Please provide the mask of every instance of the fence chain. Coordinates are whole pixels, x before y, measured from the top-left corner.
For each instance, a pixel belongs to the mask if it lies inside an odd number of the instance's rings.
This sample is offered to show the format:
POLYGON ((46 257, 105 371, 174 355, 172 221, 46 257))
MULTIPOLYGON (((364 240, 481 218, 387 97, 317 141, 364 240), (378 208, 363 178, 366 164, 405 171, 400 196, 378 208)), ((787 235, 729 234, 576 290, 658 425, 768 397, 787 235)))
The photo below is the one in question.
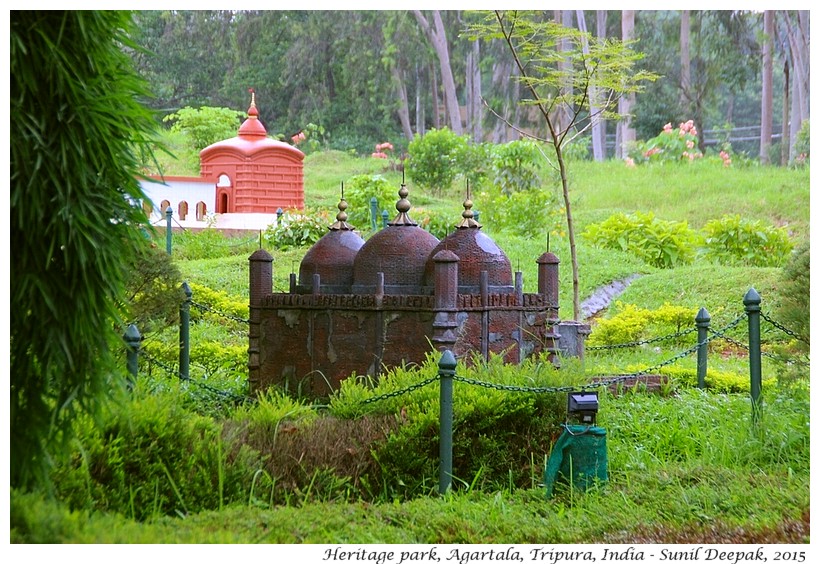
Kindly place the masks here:
POLYGON ((411 385, 406 388, 399 390, 372 397, 362 401, 360 405, 365 405, 387 399, 400 396, 411 392, 421 388, 439 380, 440 376, 438 374, 435 376, 427 379, 416 384, 411 385))
POLYGON ((793 331, 785 327, 781 324, 777 322, 761 311, 760 315, 764 319, 783 332, 792 337, 808 345, 809 341, 802 337, 798 335, 793 331))
MULTIPOLYGON (((210 392, 235 401, 247 401, 251 399, 246 396, 241 396, 229 391, 221 390, 203 382, 189 378, 184 381, 190 382, 210 392)), ((164 370, 170 375, 182 379, 181 373, 177 369, 173 368, 142 350, 138 354, 146 357, 150 363, 155 364, 164 370)))
MULTIPOLYGON (((786 364, 794 364, 800 366, 809 367, 811 363, 792 358, 765 351, 761 351, 761 355, 786 364)), ((749 349, 749 345, 724 335, 722 338, 732 344, 748 351, 749 349)))
POLYGON ((688 329, 671 334, 640 341, 610 345, 590 346, 584 348, 588 351, 597 350, 604 350, 625 348, 629 348, 653 343, 685 336, 696 331, 696 326, 688 329))
POLYGON ((181 378, 181 374, 179 370, 170 366, 150 355, 145 350, 141 349, 138 354, 148 359, 149 363, 158 365, 161 369, 165 370, 168 374, 176 377, 181 378))
POLYGON ((526 392, 533 393, 546 393, 569 392, 578 389, 572 386, 550 387, 531 387, 507 385, 477 380, 454 375, 453 380, 489 389, 493 389, 501 391, 526 392))
POLYGON ((234 321, 246 324, 250 324, 249 320, 243 319, 214 309, 206 305, 191 301, 191 305, 204 312, 209 312, 221 317, 234 321))

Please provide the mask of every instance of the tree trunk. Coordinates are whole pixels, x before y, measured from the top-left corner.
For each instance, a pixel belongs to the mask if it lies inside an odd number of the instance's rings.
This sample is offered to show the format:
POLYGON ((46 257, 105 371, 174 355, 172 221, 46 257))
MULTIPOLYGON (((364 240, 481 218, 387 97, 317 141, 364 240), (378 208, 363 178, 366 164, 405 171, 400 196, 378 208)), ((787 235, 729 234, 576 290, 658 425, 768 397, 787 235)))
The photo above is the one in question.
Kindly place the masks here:
POLYGON ((467 128, 473 141, 477 143, 481 142, 482 136, 481 88, 480 61, 480 50, 479 43, 477 40, 472 43, 470 52, 467 54, 466 61, 467 123, 467 128))
POLYGON ((433 117, 433 127, 436 129, 440 129, 441 125, 441 119, 440 121, 441 114, 439 100, 438 83, 436 71, 431 64, 430 68, 432 95, 433 117))
MULTIPOLYGON (((598 98, 597 88, 589 87, 590 107, 591 133, 592 139, 593 157, 595 161, 600 162, 604 160, 604 156, 600 133, 601 123, 598 116, 600 109, 597 104, 598 98)), ((583 10, 576 10, 576 18, 579 30, 585 34, 588 33, 583 10)), ((589 55, 589 46, 586 38, 584 36, 582 48, 585 55, 589 55)))
POLYGON ((782 114, 781 137, 781 166, 786 166, 789 161, 790 150, 789 119, 789 111, 790 107, 789 100, 790 93, 789 64, 788 59, 784 60, 784 81, 782 114))
POLYGON ((416 123, 415 133, 419 135, 423 135, 425 130, 424 107, 422 93, 423 87, 422 77, 417 63, 414 68, 415 74, 415 125, 416 123))
POLYGON ((421 11, 413 10, 416 18, 425 34, 436 52, 439 62, 446 110, 449 117, 451 130, 460 136, 463 132, 459 107, 456 93, 456 89, 451 67, 446 33, 440 12, 437 10, 433 11, 433 28, 421 11))
MULTIPOLYGON (((634 93, 623 96, 619 99, 618 110, 622 120, 618 123, 621 134, 620 137, 620 143, 616 148, 616 156, 619 158, 626 158, 628 146, 636 141, 636 132, 631 126, 631 114, 635 101, 634 93)), ((622 40, 626 42, 632 40, 634 36, 635 16, 635 11, 631 10, 624 10, 622 13, 622 40)))
POLYGON ((767 9, 764 13, 764 35, 762 49, 762 61, 761 112, 760 141, 760 162, 765 165, 770 163, 769 153, 771 144, 773 121, 773 97, 772 93, 773 65, 774 12, 767 9))
MULTIPOLYGON (((607 10, 596 10, 596 33, 597 37, 603 40, 607 37, 606 29, 607 17, 607 10)), ((606 120, 602 118, 599 123, 598 132, 599 143, 602 148, 602 158, 604 161, 607 157, 607 152, 606 135, 607 125, 606 120)), ((595 137, 595 131, 593 131, 593 140, 595 137)))
POLYGON ((680 98, 681 106, 688 109, 690 103, 692 99, 690 90, 691 86, 691 69, 690 46, 690 33, 691 29, 690 20, 690 10, 684 10, 681 12, 680 29, 680 64, 681 68, 680 75, 680 85, 681 93, 680 98))
POLYGON ((403 79, 403 74, 397 66, 393 65, 391 70, 399 99, 399 104, 398 113, 402 127, 403 132, 408 141, 413 141, 413 134, 410 119, 408 98, 405 83, 403 79))

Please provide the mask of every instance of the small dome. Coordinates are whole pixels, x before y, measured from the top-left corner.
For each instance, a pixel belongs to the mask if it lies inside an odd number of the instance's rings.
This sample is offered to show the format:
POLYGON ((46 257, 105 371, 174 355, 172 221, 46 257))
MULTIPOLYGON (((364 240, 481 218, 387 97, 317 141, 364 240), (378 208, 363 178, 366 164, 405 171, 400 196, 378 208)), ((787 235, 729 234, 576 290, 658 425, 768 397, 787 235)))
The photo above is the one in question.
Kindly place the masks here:
POLYGON ((319 273, 321 293, 345 294, 350 293, 353 280, 353 265, 357 254, 365 242, 346 221, 347 217, 346 211, 347 203, 343 198, 338 205, 339 211, 336 217, 337 221, 329 227, 329 231, 312 246, 305 255, 300 265, 297 293, 312 293, 314 276, 319 273))
POLYGON ((345 294, 350 293, 353 282, 354 261, 358 252, 366 242, 358 234, 352 231, 332 230, 327 233, 308 250, 300 265, 297 293, 311 293, 313 289, 313 276, 319 273, 321 293, 336 294, 345 294))
POLYGON ((406 198, 408 191, 403 183, 399 192, 400 199, 395 206, 399 213, 386 227, 372 236, 359 251, 354 262, 353 273, 353 293, 375 293, 378 285, 378 273, 383 273, 384 294, 419 294, 426 293, 424 287, 424 269, 432 249, 440 242, 437 238, 417 225, 408 215, 410 204, 406 198))
POLYGON ((255 104, 255 96, 253 92, 248 114, 248 118, 241 124, 236 137, 220 141, 206 147, 200 151, 200 158, 203 163, 226 154, 241 158, 250 158, 264 152, 273 152, 287 157, 296 162, 302 162, 305 155, 297 148, 284 142, 267 137, 266 129, 258 117, 259 113, 255 104))
POLYGON ((473 219, 472 202, 468 197, 464 204, 465 211, 461 214, 463 218, 456 230, 444 238, 433 250, 425 267, 425 285, 432 290, 435 284, 435 265, 432 257, 442 250, 452 251, 459 259, 458 274, 459 294, 477 294, 480 290, 481 271, 488 271, 488 284, 490 292, 501 293, 513 292, 513 283, 511 263, 506 255, 490 237, 480 231, 481 225, 473 219))

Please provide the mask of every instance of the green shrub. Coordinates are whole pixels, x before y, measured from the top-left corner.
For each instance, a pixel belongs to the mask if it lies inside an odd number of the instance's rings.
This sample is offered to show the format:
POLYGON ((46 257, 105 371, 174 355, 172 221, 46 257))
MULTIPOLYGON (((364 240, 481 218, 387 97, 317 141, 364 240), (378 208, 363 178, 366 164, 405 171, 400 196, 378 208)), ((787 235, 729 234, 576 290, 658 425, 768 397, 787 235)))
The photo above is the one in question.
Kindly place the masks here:
POLYGON ((155 245, 144 250, 134 261, 126 283, 125 319, 136 325, 143 335, 159 330, 177 323, 180 303, 185 299, 181 287, 182 279, 178 268, 166 251, 155 245))
MULTIPOLYGON (((560 431, 559 425, 566 420, 566 395, 557 393, 526 393, 523 388, 556 387, 578 385, 585 380, 582 369, 568 361, 559 371, 543 359, 531 359, 520 365, 503 364, 501 356, 493 356, 488 363, 475 359, 457 368, 457 375, 473 380, 521 389, 517 393, 479 385, 456 382, 454 393, 458 400, 454 423, 454 488, 470 487, 496 489, 535 486, 541 479, 543 457, 560 431)), ((422 387, 410 394, 395 394, 436 376, 437 364, 431 358, 416 369, 395 369, 382 376, 374 386, 368 379, 350 378, 342 382, 341 389, 330 399, 330 413, 338 417, 360 417, 367 413, 371 415, 398 415, 402 423, 375 447, 373 454, 379 465, 379 474, 371 478, 388 490, 388 497, 406 498, 427 493, 436 486, 438 462, 438 443, 439 391, 436 385, 422 387)))
POLYGON ((246 116, 245 112, 237 111, 226 108, 210 107, 204 106, 197 109, 187 106, 164 117, 162 122, 173 122, 171 132, 182 132, 189 138, 191 145, 196 151, 200 151, 212 144, 235 136, 240 123, 240 119, 246 116))
POLYGON ((371 200, 374 196, 378 202, 376 228, 381 229, 381 212, 386 209, 389 213, 395 209, 395 204, 398 198, 398 188, 381 175, 360 174, 350 177, 344 184, 344 196, 348 206, 348 222, 359 230, 368 230, 372 227, 371 218, 371 200))
POLYGON ((632 304, 626 304, 617 300, 615 304, 616 313, 610 317, 598 320, 587 340, 587 346, 603 346, 629 343, 676 333, 692 327, 697 313, 696 309, 673 305, 667 303, 655 310, 644 309, 632 304))
POLYGON ((191 310, 191 320, 195 321, 204 317, 221 322, 236 322, 236 318, 247 321, 249 314, 249 305, 247 301, 239 301, 222 290, 214 290, 206 286, 193 282, 188 285, 192 293, 192 302, 199 304, 205 308, 193 306, 191 310))
POLYGON ((810 124, 809 120, 804 120, 799 131, 798 132, 795 140, 794 151, 795 156, 792 162, 793 166, 804 166, 809 164, 810 158, 810 124))
POLYGON ((678 265, 691 263, 695 256, 695 248, 698 238, 696 232, 689 228, 686 222, 657 220, 652 212, 643 213, 637 212, 631 215, 620 213, 611 216, 603 222, 589 225, 582 235, 587 241, 599 247, 624 251, 636 256, 653 266, 661 268, 672 268, 678 265))
POLYGON ((503 195, 510 195, 515 192, 530 190, 538 187, 541 182, 538 172, 543 158, 535 142, 527 139, 513 141, 503 144, 494 146, 491 153, 492 161, 492 180, 494 185, 500 188, 503 195))
POLYGON ((246 450, 229 457, 230 450, 222 435, 222 426, 213 419, 193 413, 178 402, 174 394, 151 394, 138 384, 131 399, 125 400, 102 421, 95 424, 88 420, 78 434, 78 449, 70 460, 55 472, 55 485, 61 497, 72 507, 119 513, 140 521, 161 515, 185 515, 209 509, 217 510, 228 504, 245 500, 248 487, 258 464, 258 456, 246 450))
MULTIPOLYGON (((716 370, 708 367, 704 383, 707 390, 717 393, 743 393, 748 394, 750 390, 750 379, 748 373, 744 374, 731 371, 716 370)), ((692 388, 698 387, 697 369, 677 366, 665 366, 658 371, 662 374, 671 377, 680 386, 692 388)), ((776 385, 776 378, 767 378, 761 382, 762 390, 766 392, 772 392, 776 385)), ((630 366, 630 370, 636 368, 630 366)))
POLYGON ((646 141, 635 143, 628 151, 629 157, 634 164, 662 162, 691 162, 703 156, 698 147, 697 129, 692 120, 679 124, 677 130, 668 122, 657 136, 646 141))
POLYGON ((781 266, 789 257, 794 246, 786 230, 765 225, 761 220, 752 221, 736 215, 725 215, 721 218, 709 221, 703 226, 704 243, 700 253, 703 257, 728 266, 753 266, 766 267, 781 266))
POLYGON ((455 214, 420 207, 416 207, 412 212, 413 219, 421 227, 439 239, 443 238, 454 231, 459 219, 455 214))
POLYGON ((780 302, 778 314, 782 324, 795 333, 798 338, 804 343, 806 351, 810 342, 810 242, 806 240, 791 256, 783 268, 781 275, 780 302))
POLYGON ((449 189, 456 176, 463 170, 461 163, 467 151, 468 143, 466 137, 457 135, 446 127, 438 130, 433 129, 421 136, 417 134, 408 147, 408 158, 405 164, 408 178, 423 188, 431 190, 438 194, 449 189))
POLYGON ((536 189, 503 193, 499 187, 493 186, 475 195, 475 210, 480 212, 479 221, 495 232, 502 231, 521 236, 546 238, 540 235, 549 232, 562 232, 564 219, 563 207, 559 198, 551 189, 536 189))
POLYGON ((297 214, 285 212, 277 224, 269 226, 263 234, 263 238, 275 248, 283 251, 294 248, 310 246, 317 242, 328 230, 333 221, 328 211, 311 212, 307 211, 303 214, 297 214))

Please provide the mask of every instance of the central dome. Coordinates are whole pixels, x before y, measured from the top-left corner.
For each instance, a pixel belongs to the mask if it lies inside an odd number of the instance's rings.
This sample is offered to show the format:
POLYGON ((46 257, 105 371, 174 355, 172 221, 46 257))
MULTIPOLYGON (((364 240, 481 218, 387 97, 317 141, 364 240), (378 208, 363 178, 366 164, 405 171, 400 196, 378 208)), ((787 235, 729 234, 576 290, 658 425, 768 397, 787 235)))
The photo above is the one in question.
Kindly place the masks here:
POLYGON ((375 293, 379 285, 379 273, 383 273, 383 289, 385 294, 419 294, 430 293, 424 289, 424 273, 426 264, 431 252, 440 243, 437 238, 417 225, 408 215, 410 204, 406 198, 408 191, 403 183, 399 192, 400 198, 396 205, 399 214, 387 227, 374 234, 359 250, 353 263, 353 293, 375 293))
POLYGON ((500 247, 488 236, 480 231, 481 225, 473 219, 472 202, 468 197, 463 204, 465 209, 462 218, 455 231, 446 236, 432 251, 425 268, 425 285, 431 288, 435 285, 435 264, 432 258, 441 250, 450 250, 459 258, 458 273, 458 291, 462 294, 477 294, 480 290, 481 271, 486 271, 488 278, 488 291, 495 293, 508 293, 514 291, 511 265, 509 259, 500 247))

